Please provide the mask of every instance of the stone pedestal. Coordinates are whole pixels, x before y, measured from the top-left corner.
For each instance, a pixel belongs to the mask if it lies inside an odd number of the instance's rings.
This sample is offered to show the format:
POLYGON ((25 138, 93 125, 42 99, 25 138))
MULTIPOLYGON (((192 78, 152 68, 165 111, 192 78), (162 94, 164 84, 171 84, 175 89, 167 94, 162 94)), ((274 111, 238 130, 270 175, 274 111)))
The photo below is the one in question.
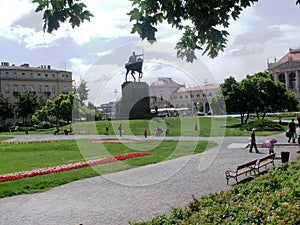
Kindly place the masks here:
POLYGON ((121 114, 120 117, 123 119, 138 119, 149 118, 151 113, 150 112, 149 85, 145 82, 124 82, 122 85, 122 95, 121 106, 120 110, 121 114))

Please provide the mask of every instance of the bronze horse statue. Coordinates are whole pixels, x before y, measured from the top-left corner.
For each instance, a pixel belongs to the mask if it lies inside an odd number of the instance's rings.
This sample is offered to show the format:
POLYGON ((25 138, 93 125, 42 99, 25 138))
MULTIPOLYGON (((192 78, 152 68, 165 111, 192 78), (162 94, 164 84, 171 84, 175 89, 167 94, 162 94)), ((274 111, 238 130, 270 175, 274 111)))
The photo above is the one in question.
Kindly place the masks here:
POLYGON ((142 70, 143 60, 141 58, 137 58, 139 59, 135 62, 131 63, 126 63, 125 65, 126 73, 125 80, 127 83, 127 76, 130 70, 131 72, 131 74, 134 79, 135 82, 136 80, 135 75, 134 77, 135 72, 138 72, 139 74, 139 81, 142 77, 142 73, 143 74, 142 70))

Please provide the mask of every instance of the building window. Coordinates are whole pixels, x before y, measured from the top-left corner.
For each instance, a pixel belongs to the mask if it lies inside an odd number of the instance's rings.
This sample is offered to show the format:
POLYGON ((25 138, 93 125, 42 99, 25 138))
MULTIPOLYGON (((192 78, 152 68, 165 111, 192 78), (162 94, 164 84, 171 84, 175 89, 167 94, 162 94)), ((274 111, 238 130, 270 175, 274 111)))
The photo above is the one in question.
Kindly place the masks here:
POLYGON ((18 92, 18 85, 14 85, 14 92, 18 92))
POLYGON ((22 85, 22 93, 25 93, 26 91, 26 85, 22 85))
POLYGON ((38 85, 37 89, 38 93, 41 93, 42 92, 42 88, 41 85, 38 85))
POLYGON ((13 75, 16 80, 17 78, 17 72, 14 72, 14 75, 13 75))
POLYGON ((52 93, 56 93, 56 85, 53 85, 52 88, 52 93))
POLYGON ((281 82, 285 84, 286 83, 285 79, 285 75, 284 74, 280 74, 279 77, 279 82, 281 82))
POLYGON ((52 74, 52 79, 55 80, 55 74, 52 74))
POLYGON ((5 72, 5 77, 8 78, 9 78, 9 72, 5 72))
POLYGON ((22 79, 25 79, 25 73, 22 73, 22 79))
POLYGON ((30 79, 33 79, 33 73, 30 73, 30 79))
POLYGON ((47 81, 48 77, 48 74, 45 74, 45 78, 47 81))
POLYGON ((68 89, 66 85, 64 85, 63 92, 64 93, 68 93, 68 89))
POLYGON ((290 73, 289 76, 289 87, 292 89, 296 87, 296 77, 295 73, 290 73))
POLYGON ((29 88, 30 92, 34 92, 34 85, 30 85, 29 88))
POLYGON ((62 75, 62 79, 65 80, 65 75, 62 75))
POLYGON ((45 85, 45 92, 49 92, 49 86, 47 85, 45 85))
POLYGON ((10 92, 10 85, 8 84, 6 84, 5 88, 5 92, 8 93, 10 92))
POLYGON ((182 99, 182 96, 179 96, 180 99, 182 99))
POLYGON ((188 95, 185 95, 185 99, 188 99, 188 95))
POLYGON ((68 78, 68 75, 65 75, 67 81, 68 78))
POLYGON ((196 97, 199 98, 200 98, 200 94, 197 94, 196 97))
POLYGON ((38 73, 37 76, 38 79, 41 79, 41 74, 38 73))

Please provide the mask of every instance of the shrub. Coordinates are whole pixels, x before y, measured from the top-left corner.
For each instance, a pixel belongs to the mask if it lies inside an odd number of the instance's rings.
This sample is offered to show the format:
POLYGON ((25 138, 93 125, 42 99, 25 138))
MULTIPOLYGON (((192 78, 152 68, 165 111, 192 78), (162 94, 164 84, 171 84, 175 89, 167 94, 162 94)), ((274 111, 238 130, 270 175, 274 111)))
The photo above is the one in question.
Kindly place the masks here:
POLYGON ((261 131, 282 131, 286 129, 278 123, 267 119, 259 119, 257 120, 251 121, 246 124, 243 124, 241 127, 242 130, 247 130, 249 131, 253 129, 251 128, 256 128, 256 130, 261 131))
POLYGON ((50 123, 46 122, 44 122, 40 125, 42 125, 42 129, 49 129, 51 127, 50 123))

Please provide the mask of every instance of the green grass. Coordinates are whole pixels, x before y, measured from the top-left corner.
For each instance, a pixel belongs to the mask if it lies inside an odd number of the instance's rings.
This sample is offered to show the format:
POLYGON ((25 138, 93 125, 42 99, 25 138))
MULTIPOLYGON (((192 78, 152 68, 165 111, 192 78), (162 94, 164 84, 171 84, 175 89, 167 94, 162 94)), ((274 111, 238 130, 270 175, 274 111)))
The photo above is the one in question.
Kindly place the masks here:
POLYGON ((179 208, 173 207, 169 215, 161 214, 148 221, 136 222, 129 223, 132 225, 154 225, 177 224, 267 224, 275 225, 280 224, 287 224, 289 225, 300 224, 300 181, 299 177, 300 161, 300 157, 295 162, 288 164, 286 163, 269 170, 267 174, 262 175, 249 182, 237 185, 229 191, 216 194, 212 194, 205 196, 201 199, 194 198, 185 208, 179 208))
POLYGON ((203 141, 198 142, 184 141, 179 142, 175 141, 150 141, 145 144, 111 144, 93 143, 89 140, 70 140, 68 141, 60 141, 49 143, 10 144, 0 144, 0 174, 11 173, 61 165, 100 158, 104 158, 113 155, 118 155, 135 152, 149 152, 151 155, 136 158, 128 159, 124 161, 109 163, 96 166, 46 175, 44 175, 18 180, 0 183, 0 197, 5 197, 25 193, 32 193, 44 191, 57 186, 77 180, 136 167, 155 163, 183 156, 202 152, 209 148, 216 146, 216 144, 211 142, 203 141))
MULTIPOLYGON (((245 131, 240 129, 240 120, 236 118, 230 117, 225 118, 225 117, 216 118, 210 117, 169 117, 165 118, 157 118, 149 120, 148 119, 140 120, 132 120, 102 121, 79 123, 74 123, 73 127, 76 133, 80 133, 100 134, 104 135, 106 126, 108 126, 110 135, 114 134, 118 134, 118 127, 121 122, 123 129, 124 135, 142 135, 145 128, 148 130, 149 136, 152 135, 157 126, 165 130, 169 128, 169 136, 199 136, 203 137, 216 136, 248 136, 250 131, 245 131), (194 131, 195 124, 197 124, 199 131, 194 131)), ((272 135, 280 133, 280 131, 260 131, 256 133, 259 136, 272 135)))
MULTIPOLYGON (((79 134, 94 134, 105 135, 107 126, 109 129, 109 135, 119 134, 118 128, 120 122, 122 125, 124 135, 141 135, 142 137, 145 127, 148 131, 148 135, 151 136, 156 128, 158 126, 164 130, 169 129, 169 136, 200 136, 204 137, 215 136, 248 136, 250 132, 240 129, 240 119, 231 117, 168 117, 164 118, 159 118, 135 120, 123 120, 101 121, 75 123, 61 127, 60 130, 68 129, 72 126, 74 133, 79 134), (197 124, 199 131, 194 131, 195 124, 197 124)), ((49 129, 38 129, 34 131, 29 131, 29 134, 53 134, 56 128, 51 128, 49 129)), ((260 131, 256 133, 259 136, 272 135, 280 133, 280 131, 260 131)), ((25 135, 25 131, 21 132, 14 132, 13 135, 25 135)), ((11 133, 1 133, 10 135, 11 133)), ((59 134, 63 136, 63 133, 59 134)))

